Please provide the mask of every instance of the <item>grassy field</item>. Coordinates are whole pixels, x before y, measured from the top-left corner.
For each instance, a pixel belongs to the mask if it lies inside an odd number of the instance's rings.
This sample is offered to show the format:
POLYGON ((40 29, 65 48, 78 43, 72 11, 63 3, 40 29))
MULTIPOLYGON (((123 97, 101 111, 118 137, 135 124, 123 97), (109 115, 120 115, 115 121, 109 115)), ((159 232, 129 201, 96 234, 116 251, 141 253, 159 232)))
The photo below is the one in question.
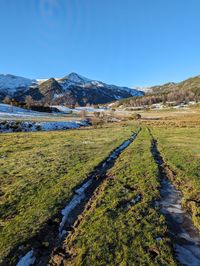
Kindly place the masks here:
POLYGON ((159 197, 159 187, 157 167, 150 152, 151 138, 147 129, 146 125, 151 128, 154 136, 158 141, 158 148, 170 169, 174 171, 174 176, 169 176, 177 188, 182 191, 182 206, 192 213, 192 219, 196 227, 200 230, 200 167, 200 146, 199 133, 200 125, 199 114, 194 115, 190 114, 178 116, 173 116, 165 117, 148 121, 142 121, 142 131, 134 142, 127 150, 123 152, 113 168, 109 173, 109 177, 104 183, 99 193, 94 200, 90 209, 84 214, 80 224, 75 230, 75 233, 70 236, 66 239, 66 249, 68 253, 72 255, 67 263, 73 265, 176 265, 172 249, 172 244, 168 238, 168 230, 165 221, 165 219, 153 205, 154 200, 159 197), (137 203, 137 196, 141 197, 137 203))
POLYGON ((0 181, 1 185, 0 196, 0 259, 6 257, 13 248, 17 247, 39 231, 41 227, 51 216, 60 211, 72 194, 72 189, 85 179, 88 173, 104 159, 115 148, 131 135, 131 131, 137 127, 130 126, 126 127, 113 126, 100 129, 89 129, 51 132, 23 133, 1 134, 0 143, 0 181))
POLYGON ((173 110, 175 109, 163 110, 154 110, 144 111, 140 112, 140 113, 142 117, 142 124, 145 124, 151 126, 153 125, 157 127, 165 127, 167 128, 169 126, 177 128, 178 127, 186 127, 184 128, 199 127, 200 125, 200 110, 199 106, 195 106, 197 107, 190 107, 189 109, 173 110))
MULTIPOLYGON (((174 173, 172 181, 182 192, 183 196, 182 201, 184 207, 191 211, 194 224, 200 229, 200 142, 199 138, 200 118, 199 112, 177 115, 170 112, 162 112, 162 116, 157 116, 156 112, 150 113, 140 121, 138 125, 131 121, 107 126, 97 129, 87 129, 64 131, 25 133, 1 134, 0 143, 0 181, 1 185, 0 196, 0 257, 2 261, 12 250, 24 244, 25 249, 30 237, 37 235, 43 225, 63 208, 71 196, 75 187, 80 184, 95 167, 108 156, 110 152, 131 136, 132 131, 141 125, 142 129, 135 141, 122 153, 108 174, 108 179, 101 185, 89 211, 83 214, 83 219, 73 235, 67 241, 68 251, 73 254, 71 265, 163 265, 176 265, 173 254, 165 220, 153 203, 159 196, 158 168, 151 154, 151 137, 147 128, 149 127, 154 136, 158 141, 158 148, 167 164, 174 173)), ((54 221, 59 224, 59 219, 54 221)))
POLYGON ((153 201, 159 197, 159 182, 157 178, 157 166, 155 163, 150 151, 151 142, 151 138, 147 129, 143 129, 137 138, 130 147, 121 154, 115 165, 109 173, 109 178, 105 181, 99 194, 92 204, 92 206, 85 216, 82 222, 78 227, 73 235, 67 239, 66 244, 69 253, 73 255, 67 265, 129 265, 176 265, 172 255, 170 242, 167 236, 167 229, 164 218, 153 206, 153 201))

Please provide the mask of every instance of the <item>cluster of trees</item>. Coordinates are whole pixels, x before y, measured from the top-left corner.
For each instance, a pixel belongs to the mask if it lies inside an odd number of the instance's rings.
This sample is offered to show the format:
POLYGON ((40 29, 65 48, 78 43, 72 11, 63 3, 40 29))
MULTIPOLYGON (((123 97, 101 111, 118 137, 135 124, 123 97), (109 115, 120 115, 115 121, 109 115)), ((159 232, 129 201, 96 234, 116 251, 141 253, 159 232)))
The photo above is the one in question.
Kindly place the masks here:
MULTIPOLYGON (((168 93, 158 94, 154 94, 146 95, 141 97, 133 98, 122 101, 123 106, 126 107, 133 106, 131 107, 147 106, 151 106, 152 104, 161 103, 165 104, 168 102, 173 102, 176 104, 184 103, 188 103, 190 101, 194 101, 198 102, 200 99, 200 95, 190 90, 186 90, 180 89, 182 90, 178 90, 172 91, 168 93)), ((121 104, 119 101, 119 105, 121 104)))
POLYGON ((107 120, 104 112, 94 112, 94 116, 90 118, 92 119, 90 120, 92 124, 94 127, 95 128, 99 127, 97 126, 102 127, 106 122, 107 124, 107 120))
POLYGON ((27 96, 26 97, 24 102, 22 102, 18 101, 7 96, 4 98, 3 103, 18 107, 29 109, 36 111, 43 112, 48 112, 57 111, 57 109, 55 108, 51 108, 48 104, 44 104, 40 102, 34 101, 33 98, 29 95, 27 96))
MULTIPOLYGON (((101 127, 105 124, 109 123, 110 122, 114 122, 118 121, 118 119, 115 115, 114 111, 113 110, 107 111, 109 112, 96 111, 92 114, 88 114, 85 110, 82 110, 80 113, 82 120, 87 120, 94 128, 101 127)), ((135 119, 139 119, 138 115, 137 113, 137 118, 136 118, 132 116, 131 119, 131 120, 135 119)))
POLYGON ((11 98, 8 96, 6 96, 3 101, 3 103, 19 107, 25 107, 30 108, 33 104, 34 106, 34 101, 32 97, 30 96, 26 96, 25 101, 26 102, 20 102, 16 100, 11 98))
POLYGON ((83 120, 87 120, 92 124, 94 128, 101 127, 107 122, 107 120, 104 112, 95 112, 94 111, 93 116, 88 116, 87 112, 85 111, 87 110, 82 110, 80 113, 80 115, 82 119, 83 120))
MULTIPOLYGON (((36 101, 31 97, 33 96, 27 95, 24 101, 22 102, 18 101, 15 99, 11 98, 8 96, 5 97, 3 101, 5 104, 9 104, 14 106, 21 107, 29 109, 36 110, 40 111, 40 109, 48 109, 49 105, 45 100, 36 101)), ((72 103, 74 104, 64 104, 64 106, 68 107, 73 109, 81 106, 77 103, 72 103)), ((95 106, 92 104, 87 103, 86 106, 87 107, 93 107, 95 106)), ((99 105, 98 105, 94 107, 97 109, 98 107, 99 109, 99 105)))

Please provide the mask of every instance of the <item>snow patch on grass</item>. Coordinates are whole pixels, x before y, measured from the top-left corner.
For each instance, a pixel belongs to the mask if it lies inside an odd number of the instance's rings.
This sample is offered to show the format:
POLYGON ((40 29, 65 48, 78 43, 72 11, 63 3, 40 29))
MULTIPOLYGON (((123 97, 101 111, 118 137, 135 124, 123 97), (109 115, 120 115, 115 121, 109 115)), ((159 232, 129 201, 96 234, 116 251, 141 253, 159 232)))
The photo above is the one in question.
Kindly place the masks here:
POLYGON ((70 121, 64 122, 60 121, 52 122, 39 122, 29 121, 31 122, 23 121, 3 121, 1 122, 0 123, 0 132, 4 133, 19 132, 28 132, 45 131, 62 130, 71 129, 75 129, 79 128, 83 126, 88 126, 88 123, 85 121, 70 121))

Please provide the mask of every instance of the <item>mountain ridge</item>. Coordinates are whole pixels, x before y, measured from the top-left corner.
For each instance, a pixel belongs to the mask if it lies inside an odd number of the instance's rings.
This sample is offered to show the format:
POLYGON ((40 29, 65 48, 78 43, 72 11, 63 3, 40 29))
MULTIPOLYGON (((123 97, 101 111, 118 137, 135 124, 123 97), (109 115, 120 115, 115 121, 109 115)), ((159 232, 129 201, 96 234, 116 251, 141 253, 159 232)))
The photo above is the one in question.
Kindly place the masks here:
POLYGON ((110 102, 115 100, 129 97, 134 96, 140 96, 144 94, 144 93, 138 90, 114 85, 110 85, 103 82, 86 78, 74 72, 73 72, 61 78, 37 79, 29 79, 22 77, 12 75, 8 74, 6 75, 0 74, 0 99, 1 101, 7 96, 12 98, 18 101, 25 101, 27 96, 31 96, 33 100, 39 102, 43 104, 54 104, 77 105, 84 106, 88 104, 102 104, 110 102))

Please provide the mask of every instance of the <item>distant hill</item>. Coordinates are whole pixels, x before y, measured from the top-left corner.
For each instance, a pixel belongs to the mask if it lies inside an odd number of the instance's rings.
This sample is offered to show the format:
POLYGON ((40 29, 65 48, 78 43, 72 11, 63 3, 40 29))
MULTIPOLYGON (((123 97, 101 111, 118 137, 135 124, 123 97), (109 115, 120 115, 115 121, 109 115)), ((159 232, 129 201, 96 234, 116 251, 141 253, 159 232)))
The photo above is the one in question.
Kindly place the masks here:
POLYGON ((178 83, 174 83, 174 82, 167 83, 163 85, 154 86, 150 88, 151 92, 156 93, 161 93, 165 92, 166 93, 177 90, 184 90, 191 91, 195 93, 196 93, 200 92, 200 76, 195 76, 197 77, 193 77, 178 83))
POLYGON ((148 89, 146 94, 140 97, 133 98, 133 97, 126 99, 119 100, 116 104, 116 106, 122 106, 127 107, 134 106, 132 107, 142 106, 146 106, 158 103, 165 103, 163 104, 167 103, 165 102, 178 104, 183 103, 187 103, 190 101, 200 101, 200 76, 196 76, 183 81, 178 83, 170 82, 163 85, 158 85, 150 87, 148 89))
POLYGON ((34 101, 41 104, 46 105, 44 104, 55 105, 64 104, 67 106, 73 106, 75 105, 84 106, 88 104, 102 104, 110 102, 116 100, 133 96, 140 96, 145 94, 139 90, 113 85, 109 85, 105 83, 98 81, 89 79, 75 73, 72 73, 62 78, 52 78, 45 80, 29 79, 12 75, 0 75, 0 102, 7 96, 21 102, 24 102, 27 96, 31 96, 34 101))

